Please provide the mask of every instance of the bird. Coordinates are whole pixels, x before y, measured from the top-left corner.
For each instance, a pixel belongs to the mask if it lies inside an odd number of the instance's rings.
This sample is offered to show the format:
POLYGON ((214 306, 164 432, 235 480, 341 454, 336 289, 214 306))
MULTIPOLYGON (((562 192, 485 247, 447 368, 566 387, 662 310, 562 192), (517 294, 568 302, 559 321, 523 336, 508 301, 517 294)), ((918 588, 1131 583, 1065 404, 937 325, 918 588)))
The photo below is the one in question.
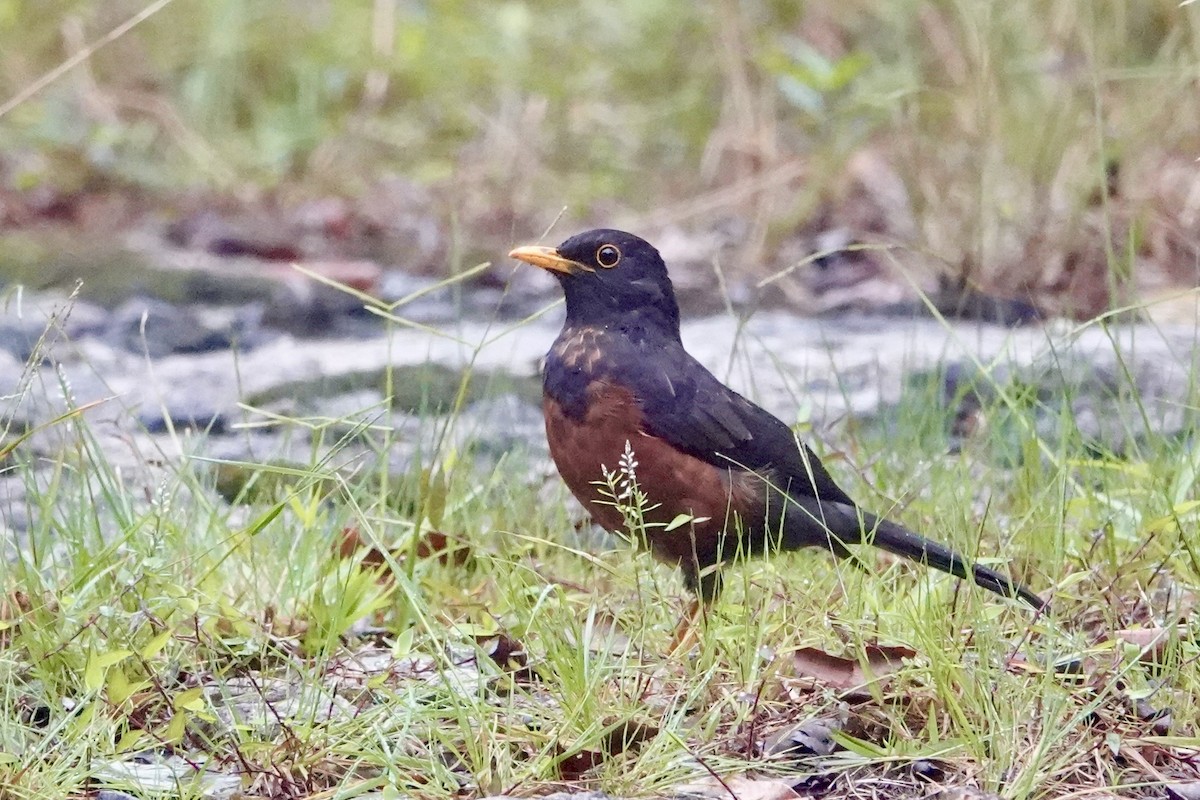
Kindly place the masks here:
POLYGON ((543 363, 543 414, 550 455, 567 487, 598 523, 610 532, 628 532, 628 497, 621 503, 621 482, 643 495, 638 528, 654 557, 680 569, 685 586, 694 596, 692 616, 713 602, 722 591, 721 569, 726 562, 806 548, 822 548, 842 558, 853 556, 848 546, 866 543, 1043 610, 1047 603, 1029 588, 895 522, 865 511, 838 485, 814 452, 780 419, 727 386, 685 350, 681 339, 680 310, 664 259, 650 243, 628 232, 595 228, 568 238, 556 247, 535 245, 513 248, 509 257, 547 271, 557 279, 565 296, 566 318, 543 363))

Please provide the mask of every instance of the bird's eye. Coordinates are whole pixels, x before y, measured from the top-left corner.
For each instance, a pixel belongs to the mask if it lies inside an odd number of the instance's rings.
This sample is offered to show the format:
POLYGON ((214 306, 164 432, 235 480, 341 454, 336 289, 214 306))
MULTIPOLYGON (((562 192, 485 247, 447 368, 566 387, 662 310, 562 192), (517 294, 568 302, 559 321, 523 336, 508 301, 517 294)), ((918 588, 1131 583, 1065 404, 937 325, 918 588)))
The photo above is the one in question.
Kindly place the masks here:
POLYGON ((621 258, 621 252, 615 245, 607 244, 598 248, 595 257, 596 261, 601 267, 608 268, 616 267, 621 258))

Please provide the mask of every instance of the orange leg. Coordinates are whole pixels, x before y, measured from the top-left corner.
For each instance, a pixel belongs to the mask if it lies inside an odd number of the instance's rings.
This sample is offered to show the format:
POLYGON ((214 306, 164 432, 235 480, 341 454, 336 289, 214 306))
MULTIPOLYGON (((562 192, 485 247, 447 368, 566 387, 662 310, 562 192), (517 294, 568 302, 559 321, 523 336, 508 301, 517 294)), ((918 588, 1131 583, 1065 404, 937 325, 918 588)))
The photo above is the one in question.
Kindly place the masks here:
POLYGON ((680 621, 672 637, 668 652, 669 656, 687 652, 700 642, 697 629, 705 611, 704 604, 698 599, 694 599, 691 604, 687 613, 680 621))

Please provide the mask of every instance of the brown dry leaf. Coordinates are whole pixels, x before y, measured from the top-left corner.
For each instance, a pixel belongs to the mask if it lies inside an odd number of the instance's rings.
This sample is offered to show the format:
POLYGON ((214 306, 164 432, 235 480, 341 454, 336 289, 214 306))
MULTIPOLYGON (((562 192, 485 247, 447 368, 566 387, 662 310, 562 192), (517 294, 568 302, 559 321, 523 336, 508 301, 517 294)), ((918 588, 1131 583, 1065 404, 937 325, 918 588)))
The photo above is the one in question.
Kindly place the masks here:
POLYGON ((124 721, 129 728, 150 731, 161 721, 161 716, 164 712, 163 706, 164 700, 163 694, 157 690, 147 690, 133 693, 126 701, 124 721))
POLYGON ((503 633, 496 634, 482 635, 474 637, 477 644, 501 669, 510 674, 518 681, 532 681, 538 676, 528 664, 528 660, 524 645, 517 640, 503 633))
POLYGON ((793 653, 793 666, 797 677, 811 677, 840 689, 849 689, 864 686, 872 681, 883 677, 901 668, 905 659, 916 657, 916 652, 910 648, 899 646, 866 645, 864 649, 866 660, 865 667, 859 660, 836 656, 816 648, 800 648, 793 653))
POLYGON ((580 780, 586 772, 603 763, 606 758, 613 757, 640 746, 660 732, 658 727, 632 719, 608 722, 609 728, 602 738, 600 750, 582 750, 561 758, 559 762, 559 773, 564 780, 580 780))
MULTIPOLYGON (((0 623, 14 622, 28 610, 28 598, 21 592, 17 591, 4 595, 0 595, 0 623)), ((2 626, 1 630, 9 626, 2 626)))
POLYGON ((264 611, 262 622, 264 629, 273 636, 286 638, 302 636, 308 632, 310 624, 308 620, 286 615, 278 614, 274 606, 268 606, 264 611))
POLYGON ((605 753, 610 756, 617 755, 635 747, 638 747, 659 734, 660 730, 657 726, 632 719, 628 719, 618 722, 610 722, 611 728, 604 736, 602 742, 605 753))
POLYGON ((583 750, 561 758, 558 765, 560 777, 564 780, 571 781, 577 781, 582 779, 586 773, 602 763, 604 759, 604 754, 596 750, 583 750))
POLYGON ((465 564, 470 554, 469 548, 462 542, 439 531, 427 531, 417 545, 417 558, 424 558, 437 557, 443 564, 450 563, 461 566, 465 564))
MULTIPOLYGON (((427 531, 416 544, 416 556, 421 559, 436 557, 443 564, 464 565, 470 556, 470 549, 459 540, 455 539, 440 531, 427 531)), ((370 567, 382 566, 388 564, 388 554, 365 540, 356 526, 349 526, 343 529, 333 548, 335 556, 342 559, 350 558, 361 552, 363 565, 370 567)), ((391 558, 396 562, 402 561, 407 557, 409 550, 406 546, 390 551, 391 558)))
POLYGON ((777 779, 756 778, 740 775, 721 781, 711 778, 674 787, 674 794, 679 795, 697 795, 718 800, 783 800, 790 800, 801 797, 788 782, 777 779))
POLYGON ((363 551, 362 564, 370 566, 377 566, 386 563, 386 558, 384 553, 364 540, 356 526, 346 526, 342 531, 333 548, 335 556, 340 559, 348 559, 363 551))
MULTIPOLYGON (((24 592, 19 590, 15 590, 5 594, 0 595, 0 622, 10 622, 17 621, 23 616, 33 611, 34 607, 34 599, 24 592)), ((58 611, 57 601, 44 594, 41 599, 45 609, 51 611, 58 611)))
POLYGON ((1150 628, 1117 630, 1113 635, 1114 638, 1139 648, 1143 651, 1140 656, 1140 660, 1144 663, 1149 663, 1161 661, 1167 644, 1174 634, 1178 637, 1187 637, 1187 632, 1185 628, 1154 627, 1150 628))
POLYGON ((1133 746, 1132 742, 1129 744, 1122 744, 1119 748, 1119 753, 1132 762, 1136 764, 1150 777, 1162 783, 1167 783, 1168 778, 1149 761, 1142 753, 1141 748, 1133 746))

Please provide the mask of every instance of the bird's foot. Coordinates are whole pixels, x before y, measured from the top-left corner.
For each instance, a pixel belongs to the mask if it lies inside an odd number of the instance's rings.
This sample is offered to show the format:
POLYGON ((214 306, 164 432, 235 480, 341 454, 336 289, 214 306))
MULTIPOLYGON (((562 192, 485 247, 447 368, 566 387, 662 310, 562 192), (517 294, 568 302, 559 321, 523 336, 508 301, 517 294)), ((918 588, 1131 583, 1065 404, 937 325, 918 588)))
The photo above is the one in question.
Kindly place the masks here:
POLYGON ((667 654, 672 656, 682 653, 686 653, 699 643, 698 629, 704 616, 704 607, 700 600, 692 600, 691 606, 676 628, 671 640, 667 654))

